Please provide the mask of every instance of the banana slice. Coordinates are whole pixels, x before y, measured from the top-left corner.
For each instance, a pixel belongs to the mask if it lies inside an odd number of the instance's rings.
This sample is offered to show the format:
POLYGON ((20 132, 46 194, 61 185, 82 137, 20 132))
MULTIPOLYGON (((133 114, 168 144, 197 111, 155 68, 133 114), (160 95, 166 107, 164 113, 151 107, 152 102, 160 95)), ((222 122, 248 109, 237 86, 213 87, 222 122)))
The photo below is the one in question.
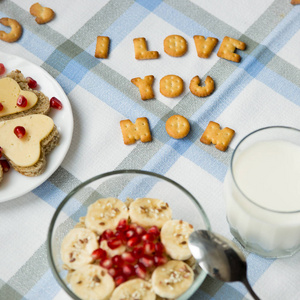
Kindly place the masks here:
POLYGON ((165 222, 172 218, 172 211, 168 204, 159 199, 149 198, 138 198, 130 204, 129 209, 129 215, 132 222, 144 227, 150 227, 155 225, 159 228, 161 228, 165 222))
POLYGON ((126 246, 122 245, 115 249, 112 249, 108 247, 107 242, 106 240, 102 240, 100 244, 100 248, 101 248, 106 251, 109 256, 112 257, 116 255, 120 255, 126 251, 126 246))
POLYGON ((155 300, 156 296, 153 290, 152 291, 152 287, 151 283, 141 279, 132 279, 122 284, 115 289, 111 297, 111 300, 137 300, 135 299, 142 300, 155 300))
POLYGON ((163 226, 161 230, 161 241, 165 247, 167 253, 172 259, 179 260, 185 260, 189 259, 192 255, 188 246, 188 240, 189 236, 194 230, 192 225, 184 221, 180 220, 168 220, 163 226))
POLYGON ((89 206, 85 220, 86 227, 96 232, 100 235, 104 231, 107 229, 115 229, 121 219, 128 219, 128 215, 129 215, 127 206, 120 200, 116 198, 110 198, 103 198, 98 200, 94 203, 89 206))
POLYGON ((153 273, 152 278, 152 283, 154 292, 159 296, 164 298, 171 299, 179 297, 182 294, 189 289, 192 284, 194 280, 194 274, 191 268, 184 262, 175 260, 171 260, 165 264, 156 268, 153 273))
POLYGON ((113 278, 108 274, 106 269, 105 269, 100 266, 96 265, 89 264, 91 265, 86 265, 78 269, 71 274, 70 282, 72 289, 77 296, 84 300, 105 300, 110 299, 110 296, 115 288, 115 284, 113 278))
POLYGON ((96 234, 90 230, 85 228, 74 228, 67 234, 63 240, 61 247, 61 257, 63 261, 69 268, 73 269, 77 269, 82 266, 90 263, 94 260, 91 255, 93 251, 99 247, 98 240, 96 234))

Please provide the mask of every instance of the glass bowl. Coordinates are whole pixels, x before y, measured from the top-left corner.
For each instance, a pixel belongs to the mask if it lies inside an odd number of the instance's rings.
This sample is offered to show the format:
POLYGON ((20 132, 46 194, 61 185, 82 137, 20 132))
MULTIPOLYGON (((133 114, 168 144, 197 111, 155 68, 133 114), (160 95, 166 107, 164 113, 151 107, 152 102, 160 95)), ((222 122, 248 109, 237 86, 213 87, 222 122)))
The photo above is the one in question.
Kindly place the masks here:
MULTIPOLYGON (((156 198, 168 203, 172 211, 172 218, 186 221, 193 225, 195 230, 200 229, 205 229, 210 230, 210 223, 203 209, 197 200, 187 190, 177 183, 161 175, 146 171, 138 170, 119 170, 98 175, 84 182, 78 186, 68 194, 58 207, 51 221, 48 233, 47 242, 47 250, 49 263, 55 278, 61 286, 73 299, 80 300, 73 292, 70 286, 66 280, 67 275, 67 271, 62 268, 63 264, 60 255, 60 249, 62 241, 66 234, 79 222, 79 218, 86 215, 88 206, 100 198, 114 197, 124 201, 129 197, 134 199, 147 197, 152 198, 156 198)), ((191 287, 177 299, 182 300, 188 299, 200 286, 206 277, 206 272, 197 267, 195 271, 195 279, 191 287)))

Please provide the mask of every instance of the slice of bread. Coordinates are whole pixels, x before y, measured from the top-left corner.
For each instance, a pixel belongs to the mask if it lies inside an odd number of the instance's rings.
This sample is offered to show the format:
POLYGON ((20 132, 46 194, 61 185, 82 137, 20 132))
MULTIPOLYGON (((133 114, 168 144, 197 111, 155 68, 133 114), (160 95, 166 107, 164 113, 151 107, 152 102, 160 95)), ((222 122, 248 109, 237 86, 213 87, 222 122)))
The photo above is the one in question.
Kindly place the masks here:
POLYGON ((23 74, 19 70, 15 70, 10 73, 5 77, 1 78, 10 78, 16 81, 22 91, 29 91, 33 93, 37 96, 38 100, 34 106, 28 109, 8 115, 0 116, 0 121, 9 120, 20 117, 33 114, 48 114, 50 110, 50 105, 49 98, 46 96, 41 92, 36 90, 30 89, 27 83, 27 81, 23 74))
POLYGON ((25 176, 38 176, 44 172, 46 165, 46 156, 58 145, 60 136, 58 131, 52 119, 47 116, 39 114, 31 115, 0 122, 0 144, 3 149, 3 155, 14 169, 25 176), (25 128, 26 132, 23 138, 18 138, 14 133, 15 126, 21 126, 25 128))

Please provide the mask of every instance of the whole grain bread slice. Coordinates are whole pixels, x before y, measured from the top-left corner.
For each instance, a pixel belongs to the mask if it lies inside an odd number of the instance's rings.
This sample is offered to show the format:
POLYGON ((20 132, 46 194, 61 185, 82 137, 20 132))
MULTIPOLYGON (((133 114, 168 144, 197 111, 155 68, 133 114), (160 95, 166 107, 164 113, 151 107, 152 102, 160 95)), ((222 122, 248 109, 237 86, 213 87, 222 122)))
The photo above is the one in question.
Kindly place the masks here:
POLYGON ((12 119, 28 115, 35 114, 43 114, 47 115, 49 113, 50 109, 50 105, 49 98, 42 93, 42 92, 29 88, 27 81, 23 74, 19 70, 15 70, 5 76, 14 79, 19 85, 22 90, 25 90, 33 92, 38 98, 38 100, 36 104, 31 108, 27 110, 5 116, 0 117, 0 121, 3 121, 12 119))

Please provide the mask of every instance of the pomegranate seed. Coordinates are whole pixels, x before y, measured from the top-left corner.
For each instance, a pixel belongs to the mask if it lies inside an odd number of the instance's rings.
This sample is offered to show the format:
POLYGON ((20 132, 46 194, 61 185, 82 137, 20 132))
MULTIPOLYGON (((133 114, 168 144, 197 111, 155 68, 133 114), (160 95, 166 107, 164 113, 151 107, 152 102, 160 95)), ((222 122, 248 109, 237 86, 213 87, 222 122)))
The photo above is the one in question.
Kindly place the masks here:
POLYGON ((3 75, 5 73, 6 69, 3 63, 0 63, 0 75, 3 75))
POLYGON ((125 275, 120 275, 114 278, 115 280, 115 285, 118 286, 123 283, 127 281, 127 279, 125 275))
POLYGON ((57 97, 52 97, 50 100, 50 106, 55 109, 61 110, 63 106, 62 105, 61 101, 56 98, 57 97))
POLYGON ((4 108, 2 103, 0 103, 0 111, 4 110, 2 109, 4 108))
POLYGON ((127 240, 123 232, 119 231, 117 231, 114 236, 115 236, 115 238, 120 240, 121 242, 125 244, 127 240))
POLYGON ((125 264, 124 266, 123 264, 122 270, 123 274, 124 274, 128 277, 130 277, 134 275, 135 275, 135 267, 134 269, 133 265, 125 264))
POLYGON ((147 274, 147 270, 145 266, 143 264, 139 263, 135 266, 135 272, 138 277, 142 279, 145 279, 147 274))
POLYGON ((108 268, 108 273, 114 278, 118 276, 123 275, 123 269, 121 268, 110 268, 109 270, 108 268))
POLYGON ((107 258, 100 261, 100 266, 101 266, 107 269, 112 268, 113 264, 111 259, 109 258, 107 258))
POLYGON ((155 242, 155 253, 158 254, 162 254, 165 250, 164 246, 161 242, 157 242, 156 244, 155 242))
POLYGON ((27 100, 23 95, 19 95, 19 97, 17 99, 17 106, 22 107, 26 107, 27 105, 27 100))
POLYGON ((136 231, 137 235, 141 236, 145 234, 146 232, 145 228, 141 226, 137 226, 136 229, 136 231))
POLYGON ((139 226, 135 223, 131 223, 129 226, 129 229, 136 230, 136 228, 139 226))
POLYGON ((93 259, 96 260, 101 260, 107 257, 107 255, 106 251, 100 248, 99 248, 95 250, 94 250, 92 254, 93 259))
POLYGON ((26 133, 26 132, 25 128, 21 126, 16 126, 18 127, 15 127, 14 131, 15 135, 19 138, 23 138, 26 133))
POLYGON ((108 240, 107 244, 110 249, 115 249, 121 246, 122 245, 122 241, 118 239, 115 238, 111 238, 113 239, 108 240))
POLYGON ((3 152, 3 148, 1 146, 0 148, 0 159, 2 156, 3 152))
POLYGON ((160 231, 157 226, 152 226, 147 232, 154 235, 155 237, 156 238, 160 236, 160 231))
POLYGON ((139 244, 141 240, 140 237, 136 236, 135 236, 131 238, 127 241, 127 246, 132 248, 133 247, 139 244))
POLYGON ((34 89, 37 87, 37 83, 33 78, 29 77, 26 78, 27 82, 27 83, 29 87, 29 88, 34 89))
POLYGON ((101 240, 104 239, 102 240, 107 240, 112 238, 114 236, 114 232, 110 229, 108 229, 104 231, 101 236, 101 240))
POLYGON ((5 171, 5 173, 9 171, 10 167, 10 166, 7 160, 0 160, 0 163, 2 167, 3 171, 4 173, 5 171))
POLYGON ((144 252, 145 254, 149 254, 149 255, 155 252, 155 244, 152 242, 146 242, 143 246, 144 252))
POLYGON ((139 260, 140 263, 142 264, 147 268, 149 268, 153 266, 154 265, 154 261, 152 257, 149 255, 146 255, 142 256, 139 260))
POLYGON ((137 259, 143 256, 144 252, 144 251, 143 247, 139 246, 141 247, 135 247, 132 252, 133 256, 137 259))
POLYGON ((132 252, 124 252, 123 254, 122 252, 122 256, 121 254, 123 260, 128 263, 134 263, 136 261, 136 257, 134 256, 132 252))
POLYGON ((112 260, 113 264, 119 267, 123 265, 123 260, 121 255, 116 255, 112 257, 112 260))
POLYGON ((129 239, 135 236, 136 234, 135 230, 130 229, 128 230, 127 230, 125 234, 127 240, 128 239, 129 239))
POLYGON ((125 219, 121 219, 118 224, 116 230, 119 231, 124 231, 128 230, 129 226, 127 223, 127 220, 125 219))
POLYGON ((154 262, 156 266, 159 266, 164 264, 168 262, 168 261, 167 257, 160 255, 155 255, 153 259, 154 259, 154 262))
POLYGON ((149 233, 147 233, 143 235, 142 238, 143 241, 146 242, 154 241, 156 238, 153 234, 149 233))

